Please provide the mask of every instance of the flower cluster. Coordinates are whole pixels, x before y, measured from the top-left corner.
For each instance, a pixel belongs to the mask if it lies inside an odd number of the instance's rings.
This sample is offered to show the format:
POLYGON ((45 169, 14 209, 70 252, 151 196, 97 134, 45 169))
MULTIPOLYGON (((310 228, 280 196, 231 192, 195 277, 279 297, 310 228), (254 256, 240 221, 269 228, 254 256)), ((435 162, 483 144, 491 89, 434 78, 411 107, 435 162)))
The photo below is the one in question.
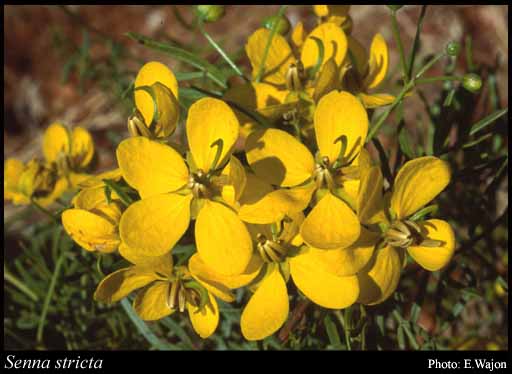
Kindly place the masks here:
MULTIPOLYGON (((446 266, 453 254, 456 239, 448 222, 424 217, 432 210, 427 206, 450 183, 450 166, 443 160, 430 156, 413 159, 403 165, 393 181, 384 181, 380 166, 374 162, 365 146, 369 127, 368 111, 394 102, 394 95, 374 92, 387 76, 388 52, 383 36, 376 34, 368 51, 351 35, 352 23, 346 6, 315 6, 319 24, 308 33, 300 21, 286 38, 287 29, 259 28, 249 38, 245 47, 252 69, 252 80, 231 86, 222 97, 202 97, 190 106, 184 122, 187 144, 174 144, 170 139, 180 122, 179 89, 175 74, 163 64, 153 61, 142 66, 134 82, 134 113, 128 120, 129 137, 116 147, 118 169, 88 179, 61 218, 66 232, 85 250, 119 254, 130 264, 106 276, 97 287, 95 300, 113 303, 136 291, 133 308, 143 320, 157 320, 176 312, 187 312, 193 327, 203 339, 213 334, 219 322, 218 300, 235 302, 234 290, 244 287, 252 293, 242 311, 240 325, 244 338, 257 341, 277 332, 289 316, 289 287, 293 283, 303 296, 323 308, 344 309, 356 303, 371 305, 386 301, 398 287, 401 272, 409 257, 431 272, 446 266), (186 263, 176 263, 172 248, 193 241, 196 249, 186 263)), ((58 177, 71 181, 92 158, 92 143, 87 132, 76 127, 71 135, 61 125, 52 125, 45 136, 44 155, 58 177)), ((49 190, 45 168, 7 161, 5 191, 18 203, 41 189, 49 190)))

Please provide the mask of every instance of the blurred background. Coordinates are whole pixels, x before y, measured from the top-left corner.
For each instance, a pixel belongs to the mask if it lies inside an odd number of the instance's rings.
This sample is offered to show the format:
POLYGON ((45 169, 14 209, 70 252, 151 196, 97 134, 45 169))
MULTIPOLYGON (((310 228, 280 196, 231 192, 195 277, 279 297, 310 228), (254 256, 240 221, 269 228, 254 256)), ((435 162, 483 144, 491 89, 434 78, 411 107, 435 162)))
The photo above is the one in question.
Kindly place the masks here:
MULTIPOLYGON (((15 157, 25 161, 41 154, 41 135, 50 122, 59 121, 88 128, 94 137, 98 154, 96 172, 115 167, 115 145, 127 135, 126 120, 132 108, 125 94, 140 67, 145 62, 156 59, 170 66, 175 72, 187 70, 176 59, 150 50, 128 38, 124 33, 135 32, 197 52, 214 65, 223 61, 201 34, 186 29, 194 18, 192 6, 20 6, 6 5, 4 10, 4 159, 15 157)), ((494 138, 489 146, 498 154, 507 155, 507 163, 498 180, 490 178, 497 170, 468 175, 453 184, 447 194, 446 202, 458 200, 444 211, 453 219, 468 220, 459 226, 459 239, 464 245, 475 232, 483 232, 495 222, 500 228, 482 242, 480 263, 467 265, 479 276, 478 298, 467 300, 451 327, 443 332, 447 339, 443 346, 447 348, 508 349, 508 303, 502 287, 496 283, 497 275, 508 280, 508 204, 508 152, 508 119, 502 118, 494 127, 500 142, 497 149, 494 138), (492 201, 477 201, 492 182, 492 201), (474 219, 485 226, 479 230, 474 219)), ((473 51, 472 63, 484 82, 482 90, 469 101, 461 101, 465 121, 473 124, 493 111, 508 106, 508 6, 444 6, 429 6, 424 20, 417 62, 442 50, 449 41, 459 41, 464 49, 470 43, 473 51)), ((71 274, 69 282, 79 282, 81 297, 70 292, 62 305, 50 306, 48 332, 52 336, 37 348, 95 349, 100 348, 113 349, 123 347, 119 337, 129 333, 132 348, 147 349, 147 343, 129 323, 125 325, 118 309, 120 322, 105 321, 101 316, 106 310, 97 310, 91 318, 93 281, 71 274), (96 327, 102 336, 88 337, 96 327), (76 301, 78 310, 69 311, 76 301), (133 332, 121 331, 128 326, 133 332)), ((233 6, 226 6, 226 14, 219 22, 206 25, 206 31, 248 72, 249 64, 243 48, 248 36, 259 27, 264 17, 278 13, 278 6, 233 6)), ((53 232, 38 226, 27 231, 27 222, 36 222, 38 216, 32 213, 19 218, 26 209, 4 203, 5 263, 18 277, 37 260, 21 258, 28 235, 41 234, 40 248, 51 246, 53 232)), ((399 92, 395 85, 399 72, 398 55, 391 31, 389 9, 384 6, 352 6, 350 13, 354 23, 352 35, 368 47, 375 33, 380 32, 388 43, 390 50, 390 68, 388 82, 392 94, 399 92)), ((22 349, 35 348, 32 337, 39 321, 38 306, 11 295, 4 298, 6 348, 22 349), (26 311, 21 311, 12 305, 25 305, 26 311)), ((441 83, 422 87, 423 98, 413 94, 405 106, 405 122, 415 142, 428 128, 426 118, 433 116, 428 104, 437 105, 442 87, 441 83)), ((412 48, 421 6, 405 6, 397 15, 406 54, 412 48)), ((309 31, 317 21, 310 6, 291 6, 285 11, 293 27, 301 19, 309 31)), ((437 331, 435 301, 423 305, 420 322, 427 332, 437 331)), ((396 133, 384 130, 379 139, 386 148, 399 149, 396 133)), ((468 72, 467 60, 459 57, 455 72, 468 72)), ((35 284, 40 283, 42 296, 52 272, 46 278, 34 279, 35 284)), ((443 66, 439 65, 429 72, 428 76, 443 75, 443 66)), ((83 256, 81 265, 94 267, 95 260, 83 256)), ((389 158, 393 161, 397 151, 392 151, 389 158)), ((193 338, 192 347, 199 347, 193 338)))

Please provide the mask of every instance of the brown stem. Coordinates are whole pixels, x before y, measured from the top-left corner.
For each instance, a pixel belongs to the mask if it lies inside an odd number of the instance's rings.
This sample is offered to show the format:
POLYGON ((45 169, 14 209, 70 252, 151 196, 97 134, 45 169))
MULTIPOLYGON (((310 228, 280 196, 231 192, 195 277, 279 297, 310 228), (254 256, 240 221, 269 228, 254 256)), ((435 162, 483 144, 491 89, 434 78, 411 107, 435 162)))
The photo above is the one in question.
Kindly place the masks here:
POLYGON ((278 336, 282 343, 286 342, 288 339, 290 334, 296 326, 299 323, 307 308, 311 303, 309 300, 305 299, 300 301, 298 305, 293 310, 289 319, 285 325, 280 329, 278 336))

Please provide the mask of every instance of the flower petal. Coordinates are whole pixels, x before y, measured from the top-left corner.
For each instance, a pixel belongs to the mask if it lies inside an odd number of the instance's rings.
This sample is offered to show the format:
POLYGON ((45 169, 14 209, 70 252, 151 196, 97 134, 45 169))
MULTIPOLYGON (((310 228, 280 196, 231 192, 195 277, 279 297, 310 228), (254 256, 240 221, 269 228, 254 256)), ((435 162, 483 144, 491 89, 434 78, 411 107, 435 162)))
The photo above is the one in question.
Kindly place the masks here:
POLYGON ((351 305, 357 300, 359 293, 359 285, 356 276, 339 276, 329 271, 322 260, 311 253, 312 252, 307 250, 290 259, 290 269, 292 278, 296 286, 311 300, 315 303, 325 308, 340 309, 345 308, 351 305))
POLYGON ((160 256, 170 251, 188 228, 190 220, 190 203, 192 199, 192 195, 162 194, 138 201, 130 205, 123 214, 120 221, 119 228, 120 235, 123 242, 130 247, 139 249, 142 255, 149 256, 160 256))
POLYGON ((451 171, 448 163, 438 158, 431 156, 425 156, 408 161, 399 171, 395 180, 393 192, 391 198, 391 208, 396 214, 398 219, 403 219, 416 212, 436 197, 449 183, 451 176, 451 171))
POLYGON ((281 130, 275 129, 267 129, 253 132, 247 139, 246 144, 246 153, 248 162, 256 175, 262 178, 268 183, 285 187, 298 185, 310 178, 313 173, 315 165, 313 157, 308 149, 301 143, 291 135, 281 130))
POLYGON ((96 175, 90 176, 86 179, 78 184, 77 186, 82 189, 103 186, 105 185, 102 179, 106 179, 118 181, 122 178, 122 172, 120 168, 115 169, 106 171, 102 173, 96 175))
POLYGON ((280 221, 286 215, 290 216, 305 209, 311 200, 311 196, 315 189, 315 185, 311 183, 301 187, 296 187, 289 189, 280 189, 270 192, 258 201, 252 204, 246 204, 242 205, 239 211, 239 218, 246 222, 256 224, 268 224, 280 221))
POLYGON ((222 148, 215 170, 225 163, 226 159, 230 154, 239 134, 239 123, 233 111, 227 104, 220 100, 212 98, 203 98, 193 103, 189 110, 186 125, 189 146, 196 166, 205 172, 209 171, 218 151, 218 146, 214 146, 215 142, 222 141, 222 148))
POLYGON ((169 292, 169 282, 158 281, 153 284, 139 291, 133 303, 133 307, 135 311, 141 319, 148 321, 158 320, 167 316, 173 313, 173 310, 167 305, 167 301, 169 292))
POLYGON ((305 37, 304 26, 302 22, 303 21, 299 21, 295 26, 292 31, 291 36, 291 40, 294 45, 296 48, 300 48, 303 44, 305 37))
POLYGON ((71 150, 70 154, 76 168, 81 169, 86 168, 92 160, 94 153, 94 143, 91 134, 85 129, 81 127, 74 127, 72 132, 71 139, 71 150))
POLYGON ((64 228, 70 237, 82 247, 89 251, 98 251, 106 253, 112 252, 116 250, 120 241, 116 226, 109 220, 101 216, 85 210, 73 208, 65 210, 62 214, 62 223, 64 228))
POLYGON ((5 161, 4 166, 4 200, 13 199, 17 192, 18 188, 18 183, 21 176, 25 168, 25 166, 21 160, 10 158, 5 161))
POLYGON ((354 275, 367 265, 373 254, 375 245, 380 237, 380 235, 368 230, 361 225, 361 233, 358 239, 350 247, 328 250, 322 249, 318 249, 310 247, 309 255, 318 259, 323 262, 327 270, 333 274, 340 276, 347 276, 354 275))
POLYGON ((348 42, 345 33, 340 27, 333 23, 322 23, 311 32, 306 39, 302 48, 301 55, 301 60, 306 70, 316 65, 319 53, 318 45, 313 38, 318 38, 323 43, 324 49, 324 56, 322 65, 326 63, 333 56, 337 66, 340 66, 344 59, 347 52, 348 42))
POLYGON ((361 92, 357 95, 361 100, 365 108, 370 109, 388 105, 392 104, 395 100, 395 96, 388 94, 379 93, 371 94, 366 94, 361 92))
POLYGON ((234 296, 230 290, 242 287, 254 280, 261 270, 262 262, 258 256, 253 255, 247 267, 242 274, 229 276, 223 275, 216 272, 205 264, 198 253, 195 253, 189 260, 188 267, 192 276, 209 291, 221 299, 227 302, 234 302, 234 296))
POLYGON ((172 148, 166 145, 148 139, 144 137, 135 137, 124 140, 120 143, 116 152, 118 162, 124 178, 128 184, 137 189, 142 198, 162 193, 176 191, 185 185, 188 181, 188 169, 182 157, 172 148))
POLYGON ((133 248, 126 245, 125 243, 121 242, 119 246, 119 254, 124 258, 139 268, 144 269, 150 269, 151 271, 160 273, 171 277, 173 270, 173 261, 172 256, 169 252, 161 256, 146 256, 138 249, 133 248))
POLYGON ((439 247, 411 246, 408 248, 408 252, 414 260, 424 268, 430 271, 436 271, 446 266, 453 256, 455 248, 455 238, 454 233, 450 225, 445 221, 436 219, 432 219, 419 223, 419 226, 426 231, 426 235, 427 239, 436 240, 443 242, 439 247))
POLYGON ((59 153, 69 154, 70 148, 70 139, 69 132, 65 126, 57 122, 50 125, 46 130, 43 136, 43 153, 45 158, 48 163, 56 162, 59 153))
POLYGON ((374 37, 371 44, 370 48, 369 71, 364 83, 367 88, 370 89, 377 87, 384 79, 387 73, 389 56, 388 55, 388 48, 385 40, 382 35, 378 33, 374 37))
POLYGON ((331 163, 338 158, 341 148, 341 141, 338 141, 341 136, 345 136, 347 142, 345 154, 343 156, 343 160, 349 160, 359 155, 364 144, 368 129, 368 116, 362 104, 352 95, 347 92, 332 91, 321 98, 315 111, 314 120, 315 134, 321 157, 326 155, 331 163))
POLYGON ((218 305, 214 297, 209 292, 208 296, 210 302, 199 311, 195 310, 198 309, 187 302, 187 308, 189 315, 190 320, 194 329, 201 338, 205 339, 214 333, 218 325, 219 319, 219 312, 218 305))
POLYGON ((227 177, 227 183, 223 184, 221 193, 223 198, 230 206, 234 207, 239 200, 245 188, 247 180, 245 169, 239 160, 235 156, 231 156, 229 162, 223 170, 222 175, 227 177))
POLYGON ((355 214, 345 202, 328 192, 316 205, 303 222, 301 229, 301 234, 305 242, 312 247, 324 249, 346 248, 357 240, 360 234, 360 223, 355 214))
POLYGON ((195 226, 195 235, 198 252, 207 266, 212 268, 214 271, 224 275, 235 275, 243 273, 247 266, 251 258, 252 252, 252 241, 246 227, 233 210, 220 203, 206 200, 204 205, 199 212, 195 226))
POLYGON ((362 169, 357 204, 357 210, 360 221, 365 224, 373 224, 385 221, 383 198, 383 176, 379 166, 374 166, 367 169, 362 169))
POLYGON ((118 270, 106 276, 99 284, 94 294, 94 300, 106 303, 113 303, 118 301, 129 295, 132 291, 145 286, 158 279, 157 273, 133 266, 118 270))
POLYGON ((242 313, 240 323, 243 336, 248 340, 260 340, 272 334, 280 328, 287 319, 289 311, 289 307, 288 294, 285 281, 279 271, 278 266, 274 266, 269 271, 244 309, 242 313))
POLYGON ((360 293, 358 302, 369 305, 372 305, 380 303, 387 299, 395 290, 398 284, 402 267, 402 260, 400 255, 395 248, 386 245, 386 247, 376 250, 373 258, 370 262, 358 275, 360 286, 360 293))
MULTIPOLYGON (((178 83, 172 71, 163 64, 155 61, 152 61, 145 64, 139 71, 134 83, 134 87, 137 88, 143 86, 152 86, 154 83, 159 82, 170 90, 176 100, 178 97, 178 83)), ((137 108, 141 113, 147 126, 152 123, 154 111, 154 103, 152 97, 146 92, 141 90, 137 90, 134 92, 135 100, 135 104, 137 108)))
MULTIPOLYGON (((273 37, 269 48, 267 57, 265 61, 264 72, 261 81, 272 84, 283 85, 286 83, 286 76, 290 64, 294 62, 292 51, 288 43, 284 37, 276 33, 273 37)), ((252 69, 252 74, 253 80, 257 76, 263 59, 263 55, 270 36, 270 30, 264 28, 260 28, 253 33, 249 38, 245 48, 248 57, 251 63, 252 69)))

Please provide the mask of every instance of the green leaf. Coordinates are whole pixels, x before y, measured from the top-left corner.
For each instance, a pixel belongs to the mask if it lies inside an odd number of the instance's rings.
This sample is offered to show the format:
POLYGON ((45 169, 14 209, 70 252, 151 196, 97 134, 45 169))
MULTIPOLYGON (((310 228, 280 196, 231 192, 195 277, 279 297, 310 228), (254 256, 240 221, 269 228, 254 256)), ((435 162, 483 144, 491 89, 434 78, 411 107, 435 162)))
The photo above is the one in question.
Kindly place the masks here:
POLYGON ((488 126, 508 112, 508 108, 504 108, 506 109, 499 110, 494 112, 488 116, 474 124, 471 128, 469 134, 469 135, 473 135, 488 126))
POLYGON ((329 338, 329 340, 334 349, 338 350, 343 349, 339 335, 335 324, 332 320, 329 315, 326 315, 324 319, 324 325, 329 338))
POLYGON ((133 201, 133 199, 124 191, 119 183, 113 180, 106 179, 102 179, 106 186, 107 186, 114 191, 115 191, 125 205, 125 206, 129 206, 133 201))
POLYGON ((413 303, 411 310, 411 321, 415 324, 416 324, 419 318, 421 310, 421 308, 417 303, 413 303))
POLYGON ((177 59, 203 71, 207 72, 207 76, 213 81, 222 87, 227 89, 226 77, 217 67, 207 62, 207 61, 184 49, 164 43, 158 42, 152 39, 137 33, 131 32, 125 34, 130 38, 151 49, 165 53, 177 59))
POLYGON ((415 155, 410 143, 409 137, 406 130, 405 131, 405 127, 402 127, 399 133, 398 139, 399 141, 400 148, 405 155, 409 158, 411 159, 415 158, 415 155))
POLYGON ((437 204, 433 204, 426 207, 425 207, 417 212, 412 216, 410 218, 411 221, 416 221, 421 219, 425 217, 427 214, 436 213, 438 209, 438 205, 437 204))

